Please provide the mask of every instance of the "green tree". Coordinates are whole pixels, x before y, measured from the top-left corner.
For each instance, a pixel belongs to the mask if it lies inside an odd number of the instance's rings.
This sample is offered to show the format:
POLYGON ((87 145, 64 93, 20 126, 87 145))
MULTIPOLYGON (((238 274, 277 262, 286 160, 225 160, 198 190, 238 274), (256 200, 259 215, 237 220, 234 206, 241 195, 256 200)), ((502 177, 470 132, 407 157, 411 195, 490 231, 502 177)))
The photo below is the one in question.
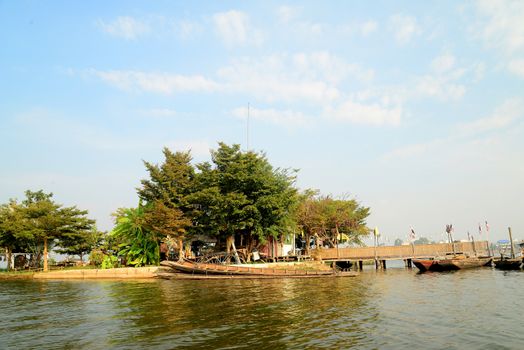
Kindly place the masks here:
POLYGON ((232 240, 235 236, 245 245, 249 254, 257 244, 264 242, 270 235, 276 237, 291 229, 292 214, 297 200, 297 190, 293 187, 295 179, 294 174, 285 169, 274 169, 263 154, 252 152, 242 152, 239 145, 229 146, 220 142, 218 149, 211 152, 212 163, 202 163, 197 166, 197 191, 189 197, 199 214, 196 218, 200 231, 216 236, 221 241, 232 240))
POLYGON ((397 238, 396 240, 395 238, 394 244, 395 246, 399 246, 403 244, 403 240, 399 238, 397 238))
POLYGON ((416 245, 430 244, 433 243, 427 238, 425 237, 421 237, 419 238, 412 243, 416 245))
POLYGON ((84 255, 89 253, 94 249, 100 247, 104 239, 104 232, 98 231, 96 227, 90 225, 91 229, 87 226, 85 221, 84 225, 77 225, 74 230, 69 229, 69 232, 64 232, 59 241, 59 248, 56 249, 58 253, 70 255, 78 255, 82 262, 84 255))
POLYGON ((183 241, 190 233, 197 209, 187 200, 195 188, 195 169, 191 163, 192 159, 189 152, 172 152, 167 148, 163 148, 164 162, 160 165, 144 162, 145 167, 149 174, 149 178, 141 181, 142 187, 138 189, 139 198, 145 203, 144 220, 145 224, 160 239, 167 238, 178 241, 179 253, 179 258, 183 257, 183 241))
POLYGON ((159 248, 158 235, 148 227, 145 218, 145 210, 140 202, 138 208, 121 208, 114 214, 115 218, 115 226, 111 234, 117 239, 121 240, 119 255, 123 256, 126 260, 128 264, 136 266, 155 265, 159 264, 159 248))
POLYGON ((0 207, 0 246, 5 250, 8 271, 12 268, 11 261, 12 254, 19 244, 17 237, 17 233, 21 230, 23 222, 19 204, 15 200, 11 200, 8 204, 2 204, 0 207))
POLYGON ((343 241, 352 244, 362 245, 362 238, 369 234, 369 230, 366 225, 366 219, 369 215, 369 208, 361 206, 355 199, 334 199, 329 196, 321 196, 318 191, 307 190, 301 195, 296 217, 297 226, 301 229, 306 238, 306 253, 309 254, 309 245, 310 237, 315 236, 329 246, 333 247, 337 246, 339 242, 343 241))
POLYGON ((37 257, 36 261, 40 261, 38 257, 42 254, 40 249, 43 249, 44 271, 48 271, 48 252, 50 245, 56 242, 60 245, 60 240, 65 239, 69 236, 79 235, 91 230, 94 221, 87 218, 87 211, 80 210, 75 207, 65 207, 52 201, 53 193, 46 193, 41 190, 34 192, 29 190, 25 192, 26 198, 22 203, 21 212, 23 219, 20 229, 16 234, 16 238, 20 241, 27 243, 33 250, 33 252, 37 257))

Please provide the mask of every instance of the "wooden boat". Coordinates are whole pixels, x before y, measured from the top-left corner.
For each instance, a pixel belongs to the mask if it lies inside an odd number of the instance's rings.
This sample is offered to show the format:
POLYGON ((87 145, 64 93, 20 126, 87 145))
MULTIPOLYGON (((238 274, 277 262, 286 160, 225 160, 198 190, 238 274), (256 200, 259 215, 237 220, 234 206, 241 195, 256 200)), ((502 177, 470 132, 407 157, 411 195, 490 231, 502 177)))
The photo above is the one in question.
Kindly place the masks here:
POLYGON ((491 257, 468 257, 459 255, 454 257, 439 259, 413 259, 413 263, 421 272, 430 271, 445 271, 456 270, 479 267, 483 266, 487 266, 491 263, 492 259, 491 257))
POLYGON ((522 263, 522 259, 520 258, 501 258, 499 259, 495 259, 493 262, 495 266, 495 268, 503 270, 519 270, 522 263))
POLYGON ((284 268, 273 268, 248 266, 226 265, 199 263, 188 261, 181 261, 177 262, 171 261, 163 261, 161 265, 172 268, 177 273, 183 274, 196 275, 243 276, 247 276, 254 277, 258 276, 271 277, 293 277, 336 276, 355 275, 353 274, 343 274, 331 269, 306 269, 284 268))
POLYGON ((511 251, 510 257, 505 257, 503 252, 500 253, 500 258, 493 261, 495 268, 502 270, 519 270, 522 263, 521 258, 515 258, 515 247, 513 243, 513 237, 511 233, 511 227, 508 227, 509 239, 511 251))

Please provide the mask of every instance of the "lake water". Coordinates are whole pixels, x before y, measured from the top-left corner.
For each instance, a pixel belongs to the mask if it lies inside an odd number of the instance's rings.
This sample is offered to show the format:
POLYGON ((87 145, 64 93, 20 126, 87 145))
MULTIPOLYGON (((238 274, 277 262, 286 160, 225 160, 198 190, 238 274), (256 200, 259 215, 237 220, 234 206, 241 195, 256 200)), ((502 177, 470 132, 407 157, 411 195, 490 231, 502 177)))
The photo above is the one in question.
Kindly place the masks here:
POLYGON ((351 349, 522 349, 524 345, 524 271, 504 272, 486 268, 445 273, 417 274, 415 269, 392 268, 383 272, 370 269, 353 278, 183 281, 165 280, 131 281, 0 281, 0 349, 108 349, 197 349, 351 349))

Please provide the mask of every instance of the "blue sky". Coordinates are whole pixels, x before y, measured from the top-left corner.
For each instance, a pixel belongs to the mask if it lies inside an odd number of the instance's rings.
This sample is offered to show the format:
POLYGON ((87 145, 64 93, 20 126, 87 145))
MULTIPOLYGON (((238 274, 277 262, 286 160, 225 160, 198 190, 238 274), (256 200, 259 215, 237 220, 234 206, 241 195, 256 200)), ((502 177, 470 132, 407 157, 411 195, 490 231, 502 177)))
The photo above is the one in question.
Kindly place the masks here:
POLYGON ((478 222, 490 221, 492 239, 504 238, 510 225, 518 238, 524 238, 524 16, 523 1, 424 2, 400 1, 203 2, 144 1, 82 2, 0 1, 0 146, 1 152, 0 201, 22 197, 25 189, 41 189, 55 193, 56 201, 88 209, 103 230, 112 228, 111 211, 138 203, 135 189, 146 175, 141 160, 160 162, 163 145, 176 150, 192 149, 195 161, 205 160, 218 141, 241 144, 246 149, 246 115, 250 103, 250 149, 263 151, 275 166, 300 169, 298 183, 299 188, 316 188, 329 195, 354 197, 373 210, 368 225, 380 228, 384 240, 405 239, 412 225, 419 235, 441 240, 446 223, 454 223, 457 238, 466 238, 468 230, 478 238, 478 222))

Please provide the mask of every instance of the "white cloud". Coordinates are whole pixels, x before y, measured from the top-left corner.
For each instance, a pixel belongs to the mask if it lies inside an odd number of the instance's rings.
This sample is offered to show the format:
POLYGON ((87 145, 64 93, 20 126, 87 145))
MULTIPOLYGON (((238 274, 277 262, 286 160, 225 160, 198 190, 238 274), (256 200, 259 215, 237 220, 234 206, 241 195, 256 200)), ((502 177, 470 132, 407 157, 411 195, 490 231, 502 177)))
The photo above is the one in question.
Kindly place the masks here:
POLYGON ((363 36, 367 36, 374 32, 378 29, 378 24, 377 22, 372 20, 368 20, 361 25, 360 29, 363 36))
POLYGON ((490 47, 503 49, 506 53, 510 54, 524 49, 524 2, 520 0, 481 0, 474 2, 480 18, 475 28, 475 32, 479 32, 486 45, 490 47))
POLYGON ((508 70, 513 73, 522 78, 524 78, 524 59, 514 59, 516 60, 511 60, 508 64, 508 70))
POLYGON ((326 116, 331 119, 343 122, 345 121, 357 124, 363 124, 377 126, 391 125, 395 126, 401 124, 402 109, 399 107, 386 107, 378 103, 372 104, 364 104, 349 100, 334 109, 330 108, 326 110, 326 116))
POLYGON ((131 91, 141 91, 165 94, 171 94, 175 92, 210 92, 218 89, 219 85, 213 81, 199 75, 191 76, 187 76, 165 73, 148 73, 136 71, 108 70, 110 71, 89 70, 90 73, 98 77, 105 82, 118 88, 131 91))
POLYGON ((394 33, 395 38, 398 43, 403 45, 409 43, 412 39, 414 37, 420 34, 421 31, 419 26, 418 26, 416 18, 414 17, 402 14, 395 14, 390 17, 389 22, 389 27, 394 33))
POLYGON ((184 40, 186 40, 195 35, 203 31, 202 25, 200 23, 193 21, 185 20, 181 20, 183 21, 178 21, 174 22, 173 27, 173 28, 175 32, 178 37, 184 40))
POLYGON ((110 22, 105 22, 102 20, 98 20, 96 23, 99 28, 105 32, 113 36, 123 38, 127 40, 133 40, 150 32, 150 27, 146 23, 129 16, 121 16, 110 22))
POLYGON ((466 91, 465 85, 455 83, 450 81, 451 79, 446 77, 438 76, 427 75, 419 78, 413 93, 419 95, 419 96, 434 97, 444 101, 447 100, 457 100, 463 97, 466 91))
POLYGON ((293 7, 285 5, 284 6, 280 6, 277 10, 277 16, 280 22, 284 23, 288 23, 295 19, 300 15, 301 9, 297 7, 293 7))
POLYGON ((341 94, 337 86, 344 80, 352 78, 360 82, 367 82, 372 79, 374 72, 355 64, 347 63, 338 57, 326 52, 316 52, 318 53, 276 54, 255 59, 249 58, 244 58, 236 61, 218 71, 219 77, 230 90, 239 91, 251 94, 257 98, 266 102, 282 101, 287 102, 294 102, 298 101, 310 104, 317 104, 324 105, 339 98, 341 94))
POLYGON ((437 57, 431 62, 431 66, 432 70, 438 73, 444 73, 450 70, 454 66, 455 62, 455 57, 448 53, 437 57))
POLYGON ((520 97, 507 100, 495 110, 493 114, 487 117, 478 119, 472 122, 460 124, 458 127, 459 131, 464 134, 471 134, 492 131, 505 128, 513 124, 515 121, 524 117, 524 102, 520 97))
MULTIPOLYGON (((311 119, 300 112, 289 110, 262 109, 250 108, 249 115, 250 119, 262 121, 278 125, 293 127, 307 126, 311 123, 311 119)), ((231 112, 236 117, 242 119, 247 119, 247 107, 238 107, 231 112)))
POLYGON ((225 44, 229 46, 252 44, 258 45, 264 40, 261 32, 252 28, 249 17, 246 13, 235 10, 224 12, 216 13, 213 17, 215 28, 218 35, 225 44))

